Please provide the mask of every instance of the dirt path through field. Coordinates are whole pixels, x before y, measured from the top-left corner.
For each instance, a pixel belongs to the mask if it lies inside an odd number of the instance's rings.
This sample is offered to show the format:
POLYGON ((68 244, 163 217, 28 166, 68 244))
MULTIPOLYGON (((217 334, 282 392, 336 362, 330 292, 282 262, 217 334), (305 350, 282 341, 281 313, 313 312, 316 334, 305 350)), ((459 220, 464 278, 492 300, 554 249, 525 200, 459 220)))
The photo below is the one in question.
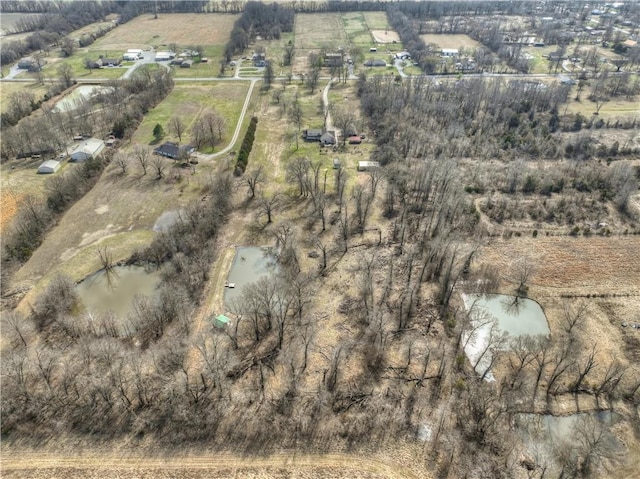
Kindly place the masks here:
POLYGON ((280 453, 265 457, 242 457, 230 454, 218 453, 177 457, 155 457, 133 456, 124 457, 106 454, 93 454, 70 456, 36 452, 17 452, 3 453, 0 472, 3 478, 32 477, 42 478, 57 477, 66 477, 67 479, 96 477, 105 478, 127 477, 146 478, 170 477, 174 478, 215 477, 262 477, 367 478, 428 478, 423 473, 419 474, 400 464, 373 457, 361 457, 338 453, 333 453, 318 455, 301 455, 293 453, 280 453))

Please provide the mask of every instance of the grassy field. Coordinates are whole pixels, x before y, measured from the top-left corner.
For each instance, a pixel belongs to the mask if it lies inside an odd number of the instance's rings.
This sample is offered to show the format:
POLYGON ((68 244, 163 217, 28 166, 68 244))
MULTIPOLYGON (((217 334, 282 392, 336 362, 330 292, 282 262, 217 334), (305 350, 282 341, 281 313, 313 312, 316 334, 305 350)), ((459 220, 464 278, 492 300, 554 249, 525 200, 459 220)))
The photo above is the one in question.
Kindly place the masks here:
POLYGON ((296 15, 295 28, 295 43, 296 49, 309 51, 314 50, 318 51, 322 47, 336 48, 340 46, 345 47, 348 43, 348 38, 345 31, 343 19, 339 13, 319 13, 317 14, 300 14, 296 15), (323 28, 317 28, 320 24, 323 28))
POLYGON ((47 86, 33 83, 3 82, 0 88, 0 111, 3 113, 7 111, 9 106, 9 100, 12 95, 20 91, 29 91, 35 96, 36 100, 41 99, 47 91, 47 86))
POLYGON ((183 144, 189 141, 191 129, 198 116, 211 109, 219 113, 226 120, 226 132, 220 146, 224 147, 233 134, 248 88, 248 83, 242 82, 220 82, 211 84, 177 84, 167 98, 148 113, 133 137, 133 142, 145 144, 153 144, 152 130, 158 122, 164 127, 166 134, 164 141, 177 140, 168 131, 168 124, 170 117, 179 116, 187 126, 187 134, 183 139, 183 144))
POLYGON ((480 43, 474 40, 467 35, 461 34, 426 34, 420 36, 427 44, 431 43, 437 45, 441 48, 460 49, 460 48, 473 49, 480 47, 480 43))
POLYGON ((391 28, 388 22, 386 12, 363 12, 364 17, 367 25, 369 29, 374 30, 390 30, 391 28))
POLYGON ((236 19, 238 15, 214 14, 160 14, 157 20, 150 15, 141 15, 130 21, 117 27, 92 45, 92 49, 113 49, 125 51, 129 48, 162 47, 174 42, 180 46, 195 45, 212 45, 225 44, 236 19))

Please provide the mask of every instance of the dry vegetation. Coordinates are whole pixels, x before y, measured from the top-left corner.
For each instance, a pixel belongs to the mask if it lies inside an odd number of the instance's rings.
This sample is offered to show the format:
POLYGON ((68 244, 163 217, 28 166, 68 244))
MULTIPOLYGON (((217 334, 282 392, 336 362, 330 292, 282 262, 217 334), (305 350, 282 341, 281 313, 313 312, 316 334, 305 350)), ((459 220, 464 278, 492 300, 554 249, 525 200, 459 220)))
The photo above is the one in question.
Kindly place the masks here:
POLYGON ((481 44, 464 34, 425 34, 420 37, 428 44, 434 44, 441 48, 452 49, 458 49, 463 48, 473 50, 481 46, 481 44))
POLYGON ((179 45, 209 45, 224 44, 228 39, 237 15, 207 14, 162 14, 155 20, 152 15, 142 15, 120 26, 115 30, 109 33, 92 45, 92 49, 115 50, 121 49, 125 52, 127 48, 156 47, 166 46, 171 43, 175 43, 179 45))
POLYGON ((323 47, 328 46, 335 49, 339 46, 345 46, 347 42, 347 36, 344 29, 344 23, 340 15, 336 13, 325 13, 323 14, 300 14, 296 15, 295 28, 295 45, 298 55, 306 57, 310 50, 318 50, 323 47), (322 24, 322 28, 317 27, 322 24))
POLYGON ((385 30, 372 30, 371 32, 375 39, 376 43, 389 43, 400 42, 400 39, 398 35, 395 31, 385 30))

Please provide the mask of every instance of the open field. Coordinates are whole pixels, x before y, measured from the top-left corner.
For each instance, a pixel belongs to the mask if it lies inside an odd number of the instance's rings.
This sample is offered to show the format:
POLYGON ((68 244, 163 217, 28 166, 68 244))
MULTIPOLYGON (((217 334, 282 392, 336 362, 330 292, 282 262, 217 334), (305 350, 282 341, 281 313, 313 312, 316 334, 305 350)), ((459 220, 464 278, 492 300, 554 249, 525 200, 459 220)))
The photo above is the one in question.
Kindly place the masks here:
POLYGON ((380 12, 370 11, 372 12, 367 11, 362 13, 365 19, 366 23, 371 30, 389 30, 391 27, 388 22, 386 12, 380 12))
POLYGON ((0 111, 3 113, 7 111, 9 106, 9 100, 12 94, 21 91, 28 91, 34 94, 36 100, 42 99, 47 90, 47 86, 34 83, 8 82, 3 82, 0 88, 0 111))
POLYGON ((126 23, 121 25, 91 45, 92 49, 118 49, 125 51, 129 48, 156 47, 165 46, 173 42, 180 46, 195 45, 208 45, 225 44, 236 19, 238 15, 216 14, 161 14, 154 20, 152 15, 141 15, 126 23))
POLYGON ((169 119, 174 116, 180 117, 186 126, 186 133, 183 137, 183 143, 188 143, 191 130, 197 118, 209 109, 214 110, 224 118, 226 123, 226 130, 220 146, 224 148, 231 137, 236 125, 248 88, 248 82, 219 82, 207 84, 196 83, 182 84, 177 84, 167 98, 148 113, 133 137, 135 143, 150 144, 153 140, 153 129, 157 123, 162 125, 166 134, 164 141, 174 140, 178 141, 178 137, 173 137, 169 131, 168 126, 169 119))
POLYGON ((420 36, 427 44, 431 43, 437 45, 441 48, 460 49, 458 48, 473 49, 477 48, 482 45, 465 34, 425 34, 420 36))
MULTIPOLYGON (((295 28, 295 43, 296 49, 305 50, 318 50, 323 47, 336 48, 340 46, 346 47, 348 38, 344 28, 344 24, 341 15, 336 13, 319 13, 317 14, 300 14, 296 15, 295 28), (321 24, 322 28, 318 28, 321 24)), ((308 54, 308 51, 303 54, 308 54)))
POLYGON ((373 30, 371 32, 375 39, 376 43, 396 43, 400 42, 399 36, 396 31, 388 30, 373 30))
MULTIPOLYGON (((611 100, 604 103, 599 112, 597 117, 607 120, 612 120, 620 118, 625 118, 629 119, 634 118, 640 120, 640 108, 636 100, 627 101, 620 97, 611 100)), ((588 99, 588 91, 583 91, 580 102, 575 100, 575 93, 570 96, 567 109, 567 113, 580 113, 589 119, 597 110, 596 104, 588 99)), ((574 85, 573 90, 577 89, 574 85)))

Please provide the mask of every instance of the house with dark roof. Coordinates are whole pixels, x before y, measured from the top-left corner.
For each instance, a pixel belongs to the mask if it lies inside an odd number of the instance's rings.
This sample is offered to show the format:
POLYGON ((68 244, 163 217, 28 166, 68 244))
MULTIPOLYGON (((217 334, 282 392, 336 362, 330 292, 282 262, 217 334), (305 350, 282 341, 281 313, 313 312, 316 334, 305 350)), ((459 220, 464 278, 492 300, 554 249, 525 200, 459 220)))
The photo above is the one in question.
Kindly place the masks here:
POLYGON ((335 145, 336 143, 336 139, 334 135, 328 132, 326 132, 321 136, 320 141, 321 145, 326 146, 331 145, 335 145))
POLYGON ((303 137, 305 141, 321 141, 321 138, 323 134, 323 130, 321 129, 305 129, 307 130, 303 130, 303 137))
POLYGON ((166 142, 154 150, 154 153, 163 156, 176 160, 188 158, 191 154, 195 152, 195 148, 190 145, 185 145, 179 146, 178 144, 170 142, 166 142))

